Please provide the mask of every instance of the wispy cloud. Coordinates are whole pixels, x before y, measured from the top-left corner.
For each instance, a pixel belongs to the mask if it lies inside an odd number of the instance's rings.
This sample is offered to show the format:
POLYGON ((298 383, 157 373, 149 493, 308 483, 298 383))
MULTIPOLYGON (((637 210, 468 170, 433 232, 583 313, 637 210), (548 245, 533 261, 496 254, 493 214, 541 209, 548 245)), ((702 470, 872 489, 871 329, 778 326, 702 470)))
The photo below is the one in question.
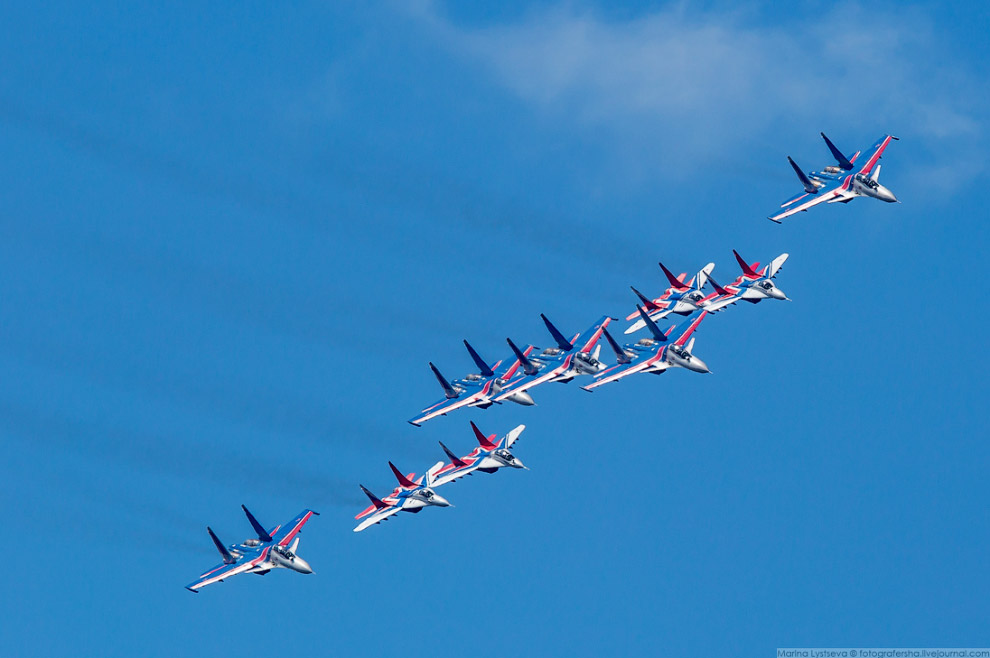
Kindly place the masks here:
POLYGON ((983 165, 975 142, 982 142, 986 128, 983 87, 949 47, 949 40, 930 30, 928 17, 920 10, 887 12, 850 4, 838 5, 810 19, 767 25, 747 13, 689 10, 681 5, 629 19, 612 21, 593 11, 567 5, 529 15, 515 23, 465 28, 447 19, 433 4, 420 7, 418 18, 454 52, 490 70, 497 82, 559 123, 600 130, 624 159, 690 175, 719 155, 781 135, 801 134, 811 130, 857 127, 856 134, 888 131, 925 142, 921 148, 933 154, 928 165, 965 164, 977 171, 983 165))

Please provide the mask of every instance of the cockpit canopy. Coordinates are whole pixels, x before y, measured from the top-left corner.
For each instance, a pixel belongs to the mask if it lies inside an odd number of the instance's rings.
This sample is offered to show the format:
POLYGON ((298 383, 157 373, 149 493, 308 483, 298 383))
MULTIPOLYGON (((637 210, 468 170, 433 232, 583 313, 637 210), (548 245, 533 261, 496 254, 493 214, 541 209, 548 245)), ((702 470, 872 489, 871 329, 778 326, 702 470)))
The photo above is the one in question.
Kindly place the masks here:
POLYGON ((247 539, 242 543, 246 546, 250 547, 254 547, 259 546, 261 542, 257 539, 251 538, 252 539, 247 539))
POLYGON ((650 347, 654 345, 655 341, 651 339, 647 338, 643 338, 637 341, 637 345, 645 347, 650 347))
POLYGON ((880 186, 875 180, 864 174, 857 174, 855 177, 858 182, 862 184, 871 189, 876 189, 880 186))
POLYGON ((426 488, 419 492, 422 497, 428 500, 433 498, 435 494, 431 489, 426 488))
POLYGON ((765 290, 769 290, 773 288, 773 284, 769 281, 764 281, 759 284, 761 288, 765 290))
POLYGON ((505 461, 510 462, 514 461, 514 457, 508 450, 504 449, 499 449, 494 453, 499 457, 505 461))
POLYGON ((542 355, 549 356, 555 356, 560 354, 564 351, 559 348, 551 347, 552 348, 547 348, 543 350, 542 355))
POLYGON ((478 381, 482 379, 482 375, 475 373, 470 373, 472 374, 468 374, 463 378, 467 381, 478 381))

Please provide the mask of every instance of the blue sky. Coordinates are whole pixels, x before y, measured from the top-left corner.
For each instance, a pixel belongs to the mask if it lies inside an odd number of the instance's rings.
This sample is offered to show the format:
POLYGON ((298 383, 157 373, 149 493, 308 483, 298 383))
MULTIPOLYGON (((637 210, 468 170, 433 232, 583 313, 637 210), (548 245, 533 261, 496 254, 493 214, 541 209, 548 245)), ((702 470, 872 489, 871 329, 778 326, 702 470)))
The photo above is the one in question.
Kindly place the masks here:
POLYGON ((2 655, 233 655, 260 651, 312 655, 394 655, 403 651, 482 655, 765 655, 784 646, 986 646, 988 451, 981 415, 987 392, 985 253, 987 245, 988 9, 980 3, 737 7, 730 3, 501 3, 498 9, 427 3, 298 3, 274 13, 266 3, 5 6, 0 85, 3 319, 0 323, 0 439, 5 447, 0 492, 9 539, 0 627, 2 655), (627 286, 660 292, 659 257, 679 272, 714 261, 719 282, 733 277, 732 248, 754 261, 792 254, 778 281, 794 302, 732 308, 702 325, 695 348, 716 374, 633 378, 587 395, 574 384, 536 389, 537 406, 472 410, 413 428, 404 422, 441 393, 425 364, 432 359, 452 378, 470 369, 464 337, 490 359, 504 356, 504 338, 546 343, 540 312, 574 333, 604 313, 625 317, 634 301, 627 286), (455 505, 352 534, 353 517, 364 505, 357 483, 385 494, 393 485, 386 461, 420 472, 442 456, 436 441, 467 452, 472 418, 490 433, 528 425, 516 452, 533 470, 469 478, 443 491, 455 505), (773 225, 764 218, 798 188, 785 155, 811 169, 829 161, 819 130, 850 152, 892 132, 881 179, 903 204, 859 200, 773 225), (181 587, 217 560, 204 526, 231 543, 249 535, 242 502, 268 525, 316 508, 299 549, 317 573, 241 577, 192 595, 181 587))

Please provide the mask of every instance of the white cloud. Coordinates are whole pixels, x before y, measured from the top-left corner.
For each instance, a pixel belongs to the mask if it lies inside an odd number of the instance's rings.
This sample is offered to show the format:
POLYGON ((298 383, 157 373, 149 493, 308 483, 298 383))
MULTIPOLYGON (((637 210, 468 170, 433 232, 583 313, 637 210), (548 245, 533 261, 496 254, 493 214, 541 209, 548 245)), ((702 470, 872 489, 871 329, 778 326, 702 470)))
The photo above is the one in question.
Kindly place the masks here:
MULTIPOLYGON (((985 136, 985 111, 978 97, 983 88, 929 28, 926 15, 912 10, 889 15, 856 5, 838 5, 808 21, 765 27, 742 13, 694 12, 677 7, 625 20, 609 20, 591 11, 566 6, 529 15, 516 23, 472 28, 455 25, 429 4, 419 10, 419 16, 448 49, 490 70, 497 82, 553 120, 581 130, 598 129, 624 159, 692 173, 714 157, 754 143, 825 129, 869 140, 885 130, 923 142, 920 146, 932 155, 931 166, 954 166, 964 162, 979 172, 983 159, 976 148, 985 136)), ((868 144, 841 144, 851 149, 868 144)))

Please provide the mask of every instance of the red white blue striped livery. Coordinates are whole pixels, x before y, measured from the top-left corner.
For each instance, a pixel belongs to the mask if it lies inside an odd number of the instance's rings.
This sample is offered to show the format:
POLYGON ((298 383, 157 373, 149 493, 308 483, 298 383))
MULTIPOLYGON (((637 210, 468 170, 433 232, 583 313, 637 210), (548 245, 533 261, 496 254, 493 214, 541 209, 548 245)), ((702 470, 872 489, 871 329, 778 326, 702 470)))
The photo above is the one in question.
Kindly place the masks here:
POLYGON ((837 162, 836 166, 827 166, 821 171, 813 171, 806 174, 788 155, 788 160, 802 184, 805 190, 780 204, 784 211, 769 217, 770 220, 779 223, 783 219, 822 203, 847 203, 857 197, 866 196, 890 203, 898 202, 895 195, 887 188, 878 182, 881 167, 879 161, 890 142, 899 139, 890 135, 883 135, 867 152, 867 156, 860 166, 855 163, 862 152, 857 152, 847 157, 831 142, 825 134, 820 133, 837 162))
POLYGON ((594 382, 581 388, 590 392, 602 385, 618 381, 623 378, 636 373, 661 374, 671 367, 680 367, 700 373, 710 373, 709 369, 705 362, 693 354, 694 341, 693 334, 707 315, 708 311, 703 311, 683 328, 678 331, 676 326, 671 326, 664 332, 653 321, 642 306, 636 307, 651 336, 621 347, 606 330, 605 337, 616 356, 616 363, 596 374, 594 382))
POLYGON ((258 537, 248 539, 240 544, 224 545, 210 527, 206 528, 223 560, 220 564, 205 572, 195 581, 185 587, 191 591, 196 592, 207 585, 212 584, 242 573, 252 573, 263 575, 276 568, 287 568, 303 574, 314 573, 308 562, 298 556, 299 534, 310 518, 318 513, 311 510, 304 510, 287 524, 267 530, 260 524, 246 507, 241 506, 258 537))
POLYGON ((511 339, 507 338, 507 342, 513 351, 523 370, 523 376, 504 385, 493 401, 498 402, 507 399, 525 397, 532 401, 527 390, 547 382, 558 382, 565 383, 580 375, 594 375, 605 367, 597 360, 601 348, 597 344, 603 332, 613 318, 604 315, 592 326, 568 340, 550 321, 546 316, 540 315, 557 346, 545 349, 537 356, 528 356, 518 349, 511 339))

